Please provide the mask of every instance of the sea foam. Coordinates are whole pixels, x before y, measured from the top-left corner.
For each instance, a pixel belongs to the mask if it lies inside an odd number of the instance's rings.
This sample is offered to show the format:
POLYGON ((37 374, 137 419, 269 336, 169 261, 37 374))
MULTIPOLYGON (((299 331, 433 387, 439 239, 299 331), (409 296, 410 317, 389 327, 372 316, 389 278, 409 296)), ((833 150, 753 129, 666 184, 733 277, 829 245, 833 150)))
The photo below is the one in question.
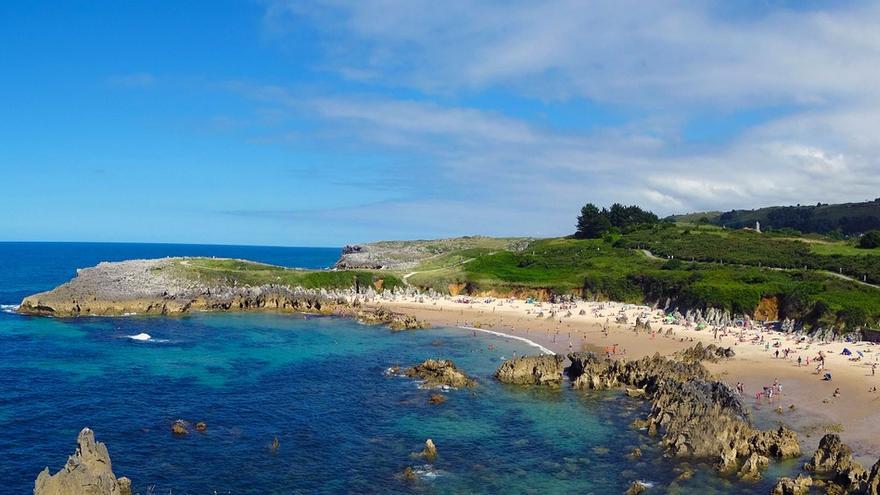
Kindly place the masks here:
POLYGON ((526 338, 495 331, 488 330, 474 327, 465 326, 461 326, 458 328, 474 331, 478 331, 506 338, 522 341, 531 346, 539 349, 542 353, 550 355, 556 355, 553 351, 544 346, 526 338))
POLYGON ((10 313, 14 313, 18 310, 19 306, 20 305, 14 304, 0 304, 0 312, 10 313))

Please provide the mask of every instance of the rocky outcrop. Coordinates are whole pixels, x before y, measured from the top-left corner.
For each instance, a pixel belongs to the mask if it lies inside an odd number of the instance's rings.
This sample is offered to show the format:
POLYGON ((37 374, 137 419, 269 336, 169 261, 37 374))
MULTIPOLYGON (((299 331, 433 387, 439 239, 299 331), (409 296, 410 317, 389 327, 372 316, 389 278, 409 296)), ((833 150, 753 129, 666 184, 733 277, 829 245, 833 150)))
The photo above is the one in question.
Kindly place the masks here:
POLYGON ((381 306, 373 309, 358 310, 354 315, 357 320, 365 324, 387 324, 392 331, 397 331, 429 328, 431 324, 419 320, 413 316, 391 311, 381 306))
POLYGON ((563 381, 564 357, 559 355, 537 355, 535 356, 525 356, 504 361, 496 371, 494 375, 496 379, 504 383, 522 385, 548 385, 557 386, 563 381))
POLYGON ((784 477, 779 479, 771 491, 771 495, 808 495, 813 483, 812 477, 800 475, 795 479, 784 477))
POLYGON ((769 466, 769 459, 765 456, 753 452, 744 462, 738 473, 738 477, 744 480, 759 480, 761 477, 761 472, 769 466))
MULTIPOLYGON (((346 306, 348 291, 331 291, 271 284, 255 286, 240 285, 234 280, 211 278, 196 270, 188 271, 196 260, 185 258, 165 258, 150 260, 132 260, 99 264, 95 267, 78 270, 74 279, 51 290, 24 298, 18 311, 25 314, 64 316, 143 314, 178 314, 196 310, 229 311, 267 310, 286 312, 332 313, 340 306, 346 306)), ((276 266, 279 273, 285 269, 276 266)))
POLYGON ((820 441, 818 448, 810 459, 804 466, 804 470, 813 475, 799 475, 797 479, 785 478, 780 478, 770 495, 800 495, 809 493, 810 486, 816 485, 824 487, 824 492, 830 494, 871 495, 880 495, 880 461, 877 462, 869 472, 860 464, 854 460, 852 450, 835 434, 826 434, 820 441))
POLYGON ((54 475, 51 475, 48 467, 39 474, 35 482, 34 495, 131 495, 131 481, 123 476, 117 479, 113 472, 110 458, 106 446, 102 443, 95 441, 93 431, 85 427, 79 434, 77 440, 78 446, 74 454, 69 457, 64 467, 54 475))
POLYGON ((878 460, 872 468, 867 481, 865 484, 865 491, 867 495, 880 495, 880 460, 878 460))
POLYGON ((830 482, 839 486, 847 492, 860 493, 862 489, 868 482, 869 474, 859 463, 854 460, 851 448, 843 443, 837 434, 826 434, 820 441, 819 446, 814 454, 804 467, 806 471, 828 477, 830 482))
POLYGON ((746 466, 741 474, 752 479, 765 466, 762 458, 788 458, 800 455, 800 447, 795 434, 786 428, 762 432, 751 425, 747 410, 733 389, 721 382, 713 380, 709 373, 695 357, 708 352, 715 357, 717 350, 694 349, 689 353, 669 358, 658 355, 628 362, 600 358, 592 353, 573 353, 568 356, 571 364, 566 370, 573 387, 598 390, 630 386, 643 391, 645 398, 653 403, 647 419, 638 422, 638 426, 644 427, 649 435, 661 435, 663 443, 671 454, 678 457, 716 460, 719 471, 738 472, 740 460, 746 461, 746 466))
POLYGON ((387 241, 352 245, 348 245, 343 248, 340 258, 334 266, 338 269, 382 269, 409 270, 414 268, 427 259, 449 252, 481 247, 488 247, 499 250, 519 251, 525 248, 532 240, 528 238, 493 238, 478 236, 467 236, 465 237, 431 240, 387 241))
POLYGON ((702 362, 707 361, 712 362, 716 362, 722 359, 729 359, 735 357, 735 351, 729 347, 721 347, 714 344, 710 344, 706 346, 698 342, 695 346, 678 352, 675 355, 677 359, 687 362, 702 362))
POLYGON ((407 376, 421 379, 427 387, 441 387, 445 386, 457 388, 474 387, 476 382, 458 369, 452 361, 448 360, 439 360, 429 359, 420 364, 407 369, 403 372, 407 376))
POLYGON ((638 481, 633 481, 630 485, 624 495, 639 495, 648 491, 648 485, 642 482, 638 481))

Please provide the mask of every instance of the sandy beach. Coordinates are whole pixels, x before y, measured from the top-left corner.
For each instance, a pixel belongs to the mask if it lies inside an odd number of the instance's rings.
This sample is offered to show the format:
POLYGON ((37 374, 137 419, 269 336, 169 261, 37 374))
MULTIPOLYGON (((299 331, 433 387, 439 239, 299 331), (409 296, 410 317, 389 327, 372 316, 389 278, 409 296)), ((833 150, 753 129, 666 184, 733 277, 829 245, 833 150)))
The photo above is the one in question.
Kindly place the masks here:
POLYGON ((706 365, 720 379, 734 387, 739 381, 744 384, 744 402, 752 407, 754 422, 764 426, 771 426, 781 422, 798 431, 804 452, 812 453, 824 432, 837 431, 865 464, 873 464, 880 455, 880 436, 876 430, 880 418, 880 393, 869 391, 873 387, 880 387, 880 376, 873 376, 871 367, 880 357, 880 345, 868 343, 815 342, 767 329, 751 321, 750 327, 704 328, 670 323, 662 311, 640 306, 612 302, 584 302, 555 304, 509 299, 458 297, 387 297, 369 302, 409 314, 436 325, 480 328, 528 340, 547 350, 564 355, 572 350, 609 351, 619 358, 633 359, 656 353, 667 354, 692 346, 698 341, 734 348, 736 358, 706 365), (755 398, 764 388, 772 386, 775 380, 782 384, 782 393, 755 398), (634 331, 636 318, 650 322, 651 330, 634 331), (825 368, 821 373, 816 370, 820 350, 825 357, 825 368), (821 380, 826 371, 832 374, 832 381, 821 380), (626 316, 626 323, 616 322, 621 316, 626 316), (846 347, 852 355, 841 354, 846 347), (840 396, 833 396, 839 387, 840 396))

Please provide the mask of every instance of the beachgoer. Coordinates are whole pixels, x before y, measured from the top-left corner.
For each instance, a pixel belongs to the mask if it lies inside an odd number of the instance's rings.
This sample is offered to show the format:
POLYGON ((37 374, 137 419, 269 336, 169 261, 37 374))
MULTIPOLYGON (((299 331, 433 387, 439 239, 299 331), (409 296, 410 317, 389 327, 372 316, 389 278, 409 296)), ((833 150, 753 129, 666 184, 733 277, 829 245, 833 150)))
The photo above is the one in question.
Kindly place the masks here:
POLYGON ((800 356, 799 355, 797 361, 798 367, 801 367, 802 363, 802 357, 800 356))
POLYGON ((837 388, 836 388, 832 396, 836 398, 841 396, 841 392, 839 387, 837 388))

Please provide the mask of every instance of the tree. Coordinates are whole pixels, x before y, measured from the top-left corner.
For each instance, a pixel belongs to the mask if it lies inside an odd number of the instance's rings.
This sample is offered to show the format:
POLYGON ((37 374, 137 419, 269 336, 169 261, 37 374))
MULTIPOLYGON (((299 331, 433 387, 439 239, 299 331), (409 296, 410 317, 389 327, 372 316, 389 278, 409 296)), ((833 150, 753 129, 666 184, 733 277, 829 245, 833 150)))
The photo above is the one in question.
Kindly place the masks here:
POLYGON ((593 203, 588 203, 582 208, 577 220, 576 232, 574 237, 583 239, 586 238, 598 238, 608 231, 611 225, 607 217, 607 213, 605 210, 601 211, 593 203))
POLYGON ((880 230, 872 230, 867 232, 860 238, 858 247, 865 249, 872 249, 880 247, 880 230))

